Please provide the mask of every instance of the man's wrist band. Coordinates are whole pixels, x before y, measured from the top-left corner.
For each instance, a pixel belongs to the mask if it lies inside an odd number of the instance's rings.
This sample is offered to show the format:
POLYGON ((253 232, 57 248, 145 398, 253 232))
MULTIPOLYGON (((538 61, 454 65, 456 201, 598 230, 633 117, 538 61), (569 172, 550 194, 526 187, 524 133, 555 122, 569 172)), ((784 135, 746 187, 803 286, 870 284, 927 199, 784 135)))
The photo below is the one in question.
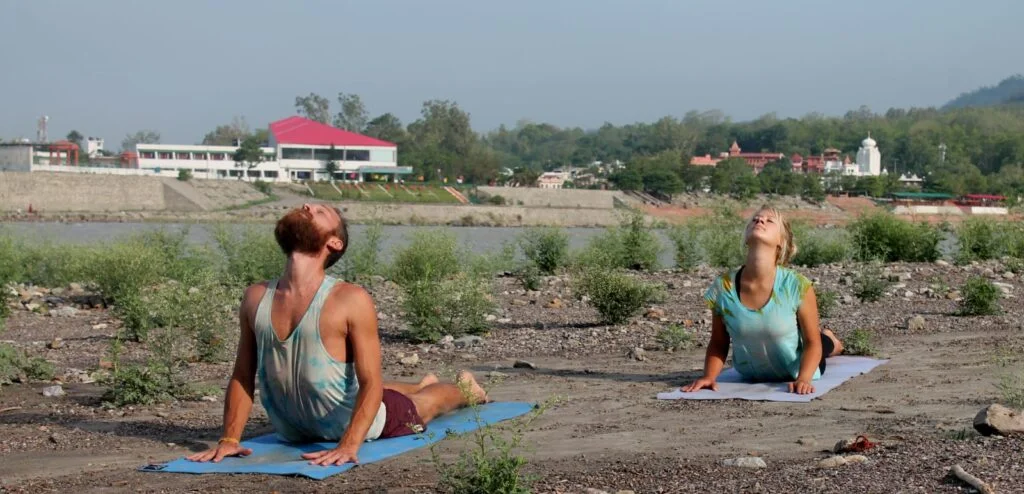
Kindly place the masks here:
POLYGON ((218 444, 226 442, 232 443, 238 445, 240 445, 240 441, 237 439, 232 438, 228 437, 221 437, 223 438, 219 439, 218 444))

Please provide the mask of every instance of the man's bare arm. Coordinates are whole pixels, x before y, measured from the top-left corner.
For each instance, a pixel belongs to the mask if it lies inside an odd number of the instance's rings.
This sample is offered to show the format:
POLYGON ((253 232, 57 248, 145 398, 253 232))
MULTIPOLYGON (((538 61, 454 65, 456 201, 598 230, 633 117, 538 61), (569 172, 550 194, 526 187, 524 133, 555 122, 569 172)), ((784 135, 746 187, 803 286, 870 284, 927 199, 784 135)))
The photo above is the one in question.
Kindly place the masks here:
POLYGON ((378 332, 378 324, 375 306, 371 296, 362 288, 351 286, 352 293, 346 296, 350 308, 348 320, 348 335, 349 349, 354 357, 354 366, 360 387, 351 421, 339 443, 343 447, 358 448, 365 440, 370 427, 378 412, 383 396, 383 385, 381 349, 378 332))

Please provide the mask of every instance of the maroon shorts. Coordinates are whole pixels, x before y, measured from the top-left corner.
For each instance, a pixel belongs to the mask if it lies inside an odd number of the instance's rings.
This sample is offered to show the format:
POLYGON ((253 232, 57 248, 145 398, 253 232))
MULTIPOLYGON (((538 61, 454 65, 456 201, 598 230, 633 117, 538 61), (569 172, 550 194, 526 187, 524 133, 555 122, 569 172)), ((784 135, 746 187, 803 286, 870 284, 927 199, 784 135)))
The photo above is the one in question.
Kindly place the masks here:
POLYGON ((383 390, 383 401, 386 411, 385 423, 379 439, 404 436, 427 430, 425 424, 419 415, 413 402, 406 396, 394 390, 387 389, 383 390), (417 427, 418 431, 412 428, 417 427))

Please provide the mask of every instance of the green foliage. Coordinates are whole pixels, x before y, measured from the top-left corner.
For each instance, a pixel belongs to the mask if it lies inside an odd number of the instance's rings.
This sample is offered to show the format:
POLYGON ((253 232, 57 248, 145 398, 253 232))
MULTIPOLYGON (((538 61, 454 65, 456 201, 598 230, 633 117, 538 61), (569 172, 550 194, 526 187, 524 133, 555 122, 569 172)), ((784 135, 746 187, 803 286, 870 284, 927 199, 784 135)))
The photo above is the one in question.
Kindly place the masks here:
POLYGON ((659 330, 656 336, 656 340, 664 349, 679 350, 685 350, 690 348, 693 343, 693 335, 680 325, 675 324, 671 324, 659 330))
POLYGON ((455 236, 447 231, 434 229, 414 232, 409 242, 395 253, 390 278, 396 283, 404 287, 409 287, 422 282, 435 282, 460 271, 460 267, 465 260, 461 255, 455 236))
POLYGON ((1018 256, 1024 253, 1024 229, 1015 222, 996 220, 985 218, 971 217, 962 222, 956 230, 956 237, 958 244, 958 251, 955 259, 957 263, 964 264, 977 260, 984 260, 995 259, 1005 256, 1018 256))
POLYGON ((744 263, 745 249, 743 242, 744 221, 732 210, 721 209, 711 218, 703 221, 704 226, 701 244, 702 244, 708 264, 715 267, 736 267, 744 263))
POLYGON ((938 229, 924 222, 916 224, 902 220, 890 213, 880 212, 863 215, 848 226, 857 259, 864 261, 902 262, 933 262, 940 257, 939 244, 941 237, 938 229))
POLYGON ((180 181, 190 181, 193 177, 191 170, 185 169, 179 169, 177 179, 180 181))
POLYGON ((257 167, 260 163, 264 161, 264 155, 261 146, 262 144, 256 136, 247 136, 241 143, 238 149, 233 153, 232 158, 237 167, 244 167, 250 170, 257 167))
POLYGON ((532 263, 526 263, 515 271, 515 275, 525 290, 536 291, 540 289, 540 284, 541 280, 540 275, 540 270, 532 263))
POLYGON ((885 291, 888 287, 889 283, 882 275, 881 270, 877 264, 873 263, 864 267, 857 276, 854 286, 854 295, 863 302, 876 302, 881 299, 885 291))
POLYGON ((542 274, 553 274, 567 263, 569 255, 569 239, 565 231, 560 228, 546 227, 548 228, 530 228, 520 235, 519 244, 525 257, 540 270, 542 274))
POLYGON ((29 379, 43 381, 53 379, 55 368, 53 364, 41 358, 35 357, 31 358, 8 343, 0 343, 0 385, 8 384, 16 380, 29 379))
POLYGON ((1009 372, 1001 375, 997 387, 1001 393, 1003 401, 1006 406, 1019 410, 1024 408, 1024 371, 1018 370, 1015 372, 1009 372))
POLYGON ((861 356, 872 356, 876 354, 876 350, 872 333, 863 329, 858 328, 852 331, 846 338, 843 343, 844 349, 844 353, 848 355, 861 356))
POLYGON ((494 195, 487 198, 486 202, 493 205, 497 205, 502 206, 506 204, 505 198, 500 195, 494 195))
POLYGON ((228 283, 244 286, 281 276, 284 268, 286 259, 271 232, 259 227, 242 227, 230 230, 224 225, 217 225, 212 232, 220 253, 224 260, 224 268, 228 283))
POLYGON ((130 365, 117 368, 110 380, 109 386, 103 397, 104 401, 116 407, 121 407, 131 405, 148 405, 165 401, 173 398, 173 386, 160 372, 149 366, 130 365))
POLYGON ((832 290, 821 290, 816 293, 816 298, 819 317, 823 318, 827 318, 832 316, 838 304, 838 293, 832 290))
POLYGON ((663 248, 660 241, 653 231, 644 224, 644 217, 640 214, 631 214, 620 226, 609 228, 601 235, 595 237, 579 256, 576 261, 577 265, 595 268, 622 269, 652 271, 657 269, 659 264, 658 258, 663 248))
POLYGON ((609 269, 586 269, 576 275, 574 292, 589 298, 589 304, 595 308, 602 317, 602 321, 608 324, 620 324, 637 314, 647 304, 658 299, 662 294, 659 286, 646 283, 622 271, 609 269))
POLYGON ((485 332, 488 327, 486 316, 495 309, 489 280, 471 277, 462 272, 451 277, 439 280, 427 278, 411 282, 406 285, 402 305, 408 327, 406 336, 413 341, 437 342, 444 334, 458 337, 467 334, 477 334, 485 332))
POLYGON ((353 281, 363 281, 372 276, 384 274, 386 268, 381 257, 382 246, 385 239, 383 224, 376 221, 367 228, 363 242, 352 243, 342 258, 334 267, 342 279, 353 281))
POLYGON ((811 267, 826 264, 839 263, 849 260, 853 254, 850 248, 850 238, 844 231, 838 231, 810 229, 794 225, 794 240, 798 248, 796 255, 791 260, 791 265, 811 267))
POLYGON ((962 286, 961 290, 962 298, 960 302, 959 314, 965 316, 995 315, 1001 312, 1000 301, 1002 297, 1002 291, 996 286, 985 278, 978 276, 973 276, 962 286))
POLYGON ((702 259, 702 254, 700 244, 700 231, 698 227, 695 223, 688 223, 682 226, 677 226, 668 231, 668 235, 675 247, 675 257, 676 267, 687 272, 691 271, 701 263, 702 259))
POLYGON ((258 179, 252 183, 253 187, 262 193, 269 196, 273 195, 272 185, 268 182, 258 179))

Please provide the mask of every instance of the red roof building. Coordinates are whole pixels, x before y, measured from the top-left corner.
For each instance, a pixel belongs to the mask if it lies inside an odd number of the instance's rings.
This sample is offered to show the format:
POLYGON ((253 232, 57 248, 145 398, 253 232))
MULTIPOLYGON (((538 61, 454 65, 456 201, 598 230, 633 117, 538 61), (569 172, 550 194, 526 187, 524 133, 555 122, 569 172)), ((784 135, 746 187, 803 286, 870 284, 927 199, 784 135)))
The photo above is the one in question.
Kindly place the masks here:
POLYGON ((288 145, 333 146, 340 147, 397 147, 396 144, 334 127, 299 116, 294 116, 273 122, 269 125, 270 141, 271 148, 283 144, 288 145))

